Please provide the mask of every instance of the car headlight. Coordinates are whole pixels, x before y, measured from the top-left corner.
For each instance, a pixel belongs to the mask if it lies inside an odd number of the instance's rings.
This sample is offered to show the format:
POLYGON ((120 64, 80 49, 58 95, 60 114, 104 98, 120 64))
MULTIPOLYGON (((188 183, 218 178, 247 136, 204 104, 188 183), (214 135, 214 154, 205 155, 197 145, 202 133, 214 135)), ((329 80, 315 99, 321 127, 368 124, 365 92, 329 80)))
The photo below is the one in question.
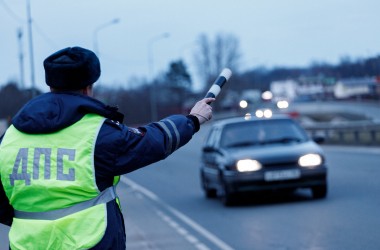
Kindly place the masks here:
POLYGON ((245 159, 243 160, 239 160, 236 165, 238 171, 240 172, 244 172, 255 171, 260 170, 262 166, 261 165, 258 161, 249 159, 245 159))
POLYGON ((313 167, 318 166, 322 164, 322 157, 318 154, 308 154, 301 156, 298 161, 298 162, 301 167, 313 167))

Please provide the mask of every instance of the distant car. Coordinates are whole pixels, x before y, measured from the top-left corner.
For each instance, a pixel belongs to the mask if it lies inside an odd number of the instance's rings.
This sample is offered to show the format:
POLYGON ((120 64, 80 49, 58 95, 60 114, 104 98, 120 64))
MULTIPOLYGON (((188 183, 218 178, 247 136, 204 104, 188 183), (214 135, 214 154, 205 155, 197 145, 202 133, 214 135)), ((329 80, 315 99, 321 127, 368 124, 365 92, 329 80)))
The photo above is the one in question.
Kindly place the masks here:
POLYGON ((309 137, 303 128, 294 120, 286 116, 279 115, 268 118, 231 118, 215 122, 211 127, 202 150, 200 176, 203 189, 207 198, 221 197, 224 204, 229 206, 233 203, 237 193, 252 191, 285 190, 294 190, 298 188, 311 188, 313 198, 324 198, 327 194, 327 170, 323 151, 319 145, 309 137))

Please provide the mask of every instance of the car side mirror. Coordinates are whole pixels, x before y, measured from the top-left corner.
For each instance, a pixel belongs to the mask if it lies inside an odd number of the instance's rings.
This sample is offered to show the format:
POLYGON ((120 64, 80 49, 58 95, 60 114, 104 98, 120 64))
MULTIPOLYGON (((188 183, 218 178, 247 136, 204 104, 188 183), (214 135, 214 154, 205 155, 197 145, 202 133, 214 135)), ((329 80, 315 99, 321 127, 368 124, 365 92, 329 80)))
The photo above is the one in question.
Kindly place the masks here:
POLYGON ((202 150, 204 154, 205 153, 212 153, 223 154, 223 151, 221 149, 213 147, 214 146, 205 146, 205 148, 204 146, 202 150))
POLYGON ((206 146, 204 147, 203 147, 202 151, 206 153, 207 152, 214 152, 215 150, 215 148, 211 146, 206 146))
POLYGON ((312 138, 314 142, 318 143, 316 144, 321 144, 325 142, 325 138, 322 136, 315 136, 312 138))

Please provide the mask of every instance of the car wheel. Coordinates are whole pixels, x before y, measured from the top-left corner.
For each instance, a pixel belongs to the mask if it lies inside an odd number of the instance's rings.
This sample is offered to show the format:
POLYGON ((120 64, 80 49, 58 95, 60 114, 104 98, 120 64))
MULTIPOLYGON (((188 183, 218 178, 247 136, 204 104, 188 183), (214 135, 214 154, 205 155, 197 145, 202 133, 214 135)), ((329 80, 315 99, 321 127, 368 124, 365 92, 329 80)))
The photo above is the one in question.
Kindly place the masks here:
POLYGON ((223 188, 221 196, 222 203, 226 206, 232 206, 235 202, 235 194, 229 191, 226 185, 223 185, 223 188))
POLYGON ((217 196, 217 191, 214 189, 206 189, 204 190, 206 198, 216 198, 217 196))
POLYGON ((208 182, 204 176, 205 175, 201 174, 201 179, 202 187, 204 191, 206 198, 216 198, 217 196, 217 190, 215 189, 209 188, 209 186, 208 182))
POLYGON ((313 187, 311 188, 312 192, 312 195, 314 199, 318 199, 325 198, 327 195, 327 185, 323 185, 319 186, 313 187))
POLYGON ((221 198, 222 200, 222 203, 226 206, 232 206, 235 202, 234 195, 229 193, 224 194, 221 198))

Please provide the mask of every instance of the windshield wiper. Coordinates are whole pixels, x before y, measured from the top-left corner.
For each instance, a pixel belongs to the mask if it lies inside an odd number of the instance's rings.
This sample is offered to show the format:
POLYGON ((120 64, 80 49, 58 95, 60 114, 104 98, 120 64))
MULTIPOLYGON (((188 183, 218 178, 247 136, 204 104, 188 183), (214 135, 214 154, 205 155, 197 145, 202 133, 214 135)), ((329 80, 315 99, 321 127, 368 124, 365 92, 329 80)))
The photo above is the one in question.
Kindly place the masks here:
POLYGON ((269 140, 262 143, 268 144, 277 143, 283 143, 296 142, 300 142, 301 140, 300 138, 294 137, 284 137, 280 138, 271 140, 269 140))

